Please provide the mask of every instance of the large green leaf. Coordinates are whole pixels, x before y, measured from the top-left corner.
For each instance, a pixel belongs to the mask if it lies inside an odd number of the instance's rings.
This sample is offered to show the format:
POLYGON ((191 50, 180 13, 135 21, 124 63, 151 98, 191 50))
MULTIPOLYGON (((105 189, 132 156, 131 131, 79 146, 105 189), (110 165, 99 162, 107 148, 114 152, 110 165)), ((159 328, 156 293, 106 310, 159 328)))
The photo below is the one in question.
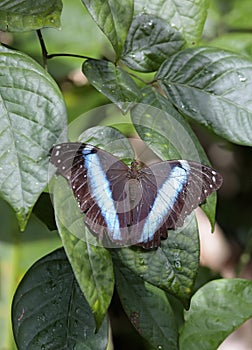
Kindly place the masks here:
POLYGON ((202 48, 188 49, 174 55, 170 58, 163 62, 156 76, 156 78, 170 101, 183 113, 189 116, 218 134, 232 142, 245 145, 252 145, 252 107, 251 103, 252 83, 252 63, 250 60, 243 58, 237 54, 212 48, 200 47, 202 48))
POLYGON ((135 328, 155 349, 172 350, 178 350, 178 332, 174 314, 166 295, 164 291, 146 282, 142 279, 134 274, 122 265, 115 265, 117 290, 124 309, 135 328))
POLYGON ((133 0, 116 1, 112 0, 82 0, 87 9, 94 20, 108 38, 110 41, 116 53, 117 57, 119 57, 121 53, 123 45, 127 35, 128 30, 132 20, 134 3, 133 0))
POLYGON ((83 65, 83 71, 89 81, 98 91, 102 93, 118 106, 121 110, 126 112, 129 106, 129 102, 134 102, 138 100, 141 95, 139 89, 134 81, 127 72, 116 66, 112 63, 108 61, 102 60, 90 60, 85 61, 83 65))
POLYGON ((38 258, 43 256, 48 253, 49 250, 58 248, 61 244, 57 232, 50 232, 45 225, 32 214, 24 233, 21 235, 15 218, 15 214, 11 208, 4 200, 0 199, 1 226, 0 231, 0 255, 1 275, 0 290, 1 288, 0 307, 0 349, 7 349, 12 350, 16 349, 14 343, 14 339, 12 335, 11 324, 11 304, 14 292, 17 283, 27 270, 38 258))
POLYGON ((169 24, 181 32, 190 46, 196 43, 201 37, 202 32, 207 14, 207 12, 209 1, 207 0, 155 0, 151 1, 147 0, 135 0, 134 5, 134 14, 146 13, 154 15, 163 19, 169 24))
POLYGON ((134 18, 127 37, 122 55, 122 60, 126 65, 135 70, 146 72, 157 70, 160 65, 165 59, 179 50, 184 45, 184 40, 180 32, 179 32, 174 28, 170 26, 163 20, 152 15, 140 14, 134 18))
POLYGON ((24 54, 0 46, 0 63, 1 67, 0 98, 0 194, 15 210, 22 230, 25 226, 31 210, 39 195, 46 185, 48 180, 48 152, 67 126, 65 103, 56 84, 40 65, 24 54))
POLYGON ((233 331, 249 318, 252 318, 252 308, 251 304, 252 296, 252 281, 241 279, 223 279, 210 282, 198 290, 192 298, 190 310, 185 313, 185 323, 180 336, 180 350, 196 350, 200 349, 209 350, 216 350, 222 341, 233 331))
MULTIPOLYGON (((143 97, 137 105, 131 110, 132 121, 140 137, 147 145, 153 151, 163 160, 176 159, 185 159, 197 161, 207 165, 211 165, 202 147, 193 131, 187 122, 168 100, 155 90, 149 87, 142 90, 143 97)), ((202 207, 208 217, 213 229, 214 228, 216 204, 216 193, 214 193, 208 197, 202 207)))
POLYGON ((82 350, 93 349, 106 349, 108 341, 108 324, 106 319, 103 324, 98 333, 95 335, 95 323, 92 312, 83 295, 75 278, 70 265, 63 249, 59 249, 44 257, 35 263, 29 270, 21 282, 15 294, 12 307, 12 321, 15 340, 19 350, 29 350, 78 349, 82 350))
POLYGON ((144 280, 172 294, 182 301, 185 306, 188 307, 190 298, 193 290, 193 287, 199 264, 199 245, 198 232, 196 222, 192 216, 185 227, 182 231, 170 231, 167 239, 161 242, 161 247, 153 250, 145 250, 141 248, 134 247, 130 248, 123 248, 119 250, 113 250, 111 253, 116 262, 118 258, 120 263, 127 267, 144 280))
POLYGON ((60 28, 60 16, 62 9, 62 0, 42 0, 38 1, 28 0, 15 0, 13 1, 1 1, 0 6, 0 29, 4 31, 23 31, 39 29, 45 27, 49 27, 60 28))
POLYGON ((60 178, 57 182, 54 189, 54 204, 56 220, 57 225, 63 244, 77 280, 93 312, 96 324, 98 330, 107 312, 112 296, 114 288, 114 277, 112 261, 109 252, 104 248, 100 246, 95 246, 95 241, 90 243, 90 234, 87 228, 84 224, 83 218, 80 212, 76 201, 70 189, 67 185, 64 179, 60 178), (76 226, 79 232, 76 235, 76 226), (62 219, 64 216, 64 222, 62 219), (81 239, 79 238, 81 234, 81 239))

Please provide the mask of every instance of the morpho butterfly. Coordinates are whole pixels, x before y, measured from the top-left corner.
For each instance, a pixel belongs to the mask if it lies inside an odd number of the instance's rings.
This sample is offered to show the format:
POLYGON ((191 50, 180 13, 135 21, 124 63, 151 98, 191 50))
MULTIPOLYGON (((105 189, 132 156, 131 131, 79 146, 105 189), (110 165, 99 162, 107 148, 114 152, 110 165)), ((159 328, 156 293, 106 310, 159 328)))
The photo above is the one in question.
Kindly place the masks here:
POLYGON ((193 161, 179 160, 163 161, 147 166, 138 161, 133 161, 129 167, 113 155, 89 144, 77 143, 64 143, 54 146, 51 150, 51 163, 55 165, 58 171, 68 182, 77 200, 81 212, 85 213, 84 220, 93 233, 101 240, 106 239, 117 245, 139 245, 145 248, 159 247, 161 239, 167 238, 167 230, 182 226, 186 217, 215 190, 219 189, 222 183, 222 177, 211 168, 193 161))

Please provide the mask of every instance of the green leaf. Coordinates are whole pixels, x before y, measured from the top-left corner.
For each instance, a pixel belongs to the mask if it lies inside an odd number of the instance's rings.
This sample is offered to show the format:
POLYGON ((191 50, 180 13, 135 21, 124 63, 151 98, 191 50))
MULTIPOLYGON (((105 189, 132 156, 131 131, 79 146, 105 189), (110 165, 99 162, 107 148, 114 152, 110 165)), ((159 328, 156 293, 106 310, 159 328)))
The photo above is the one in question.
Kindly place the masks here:
POLYGON ((222 279, 212 281, 200 288, 192 298, 190 310, 185 313, 185 323, 180 336, 180 350, 187 350, 200 349, 209 350, 216 350, 223 340, 232 332, 248 319, 252 317, 251 298, 252 300, 252 281, 241 279, 222 279))
POLYGON ((35 263, 29 270, 21 282, 14 296, 12 308, 12 316, 13 330, 17 346, 19 350, 64 349, 78 349, 82 350, 93 349, 106 349, 108 341, 108 324, 106 319, 97 334, 95 334, 95 324, 92 312, 87 303, 75 279, 70 265, 67 259, 63 249, 59 249, 44 257, 35 263))
POLYGON ((52 1, 44 0, 37 1, 29 0, 16 0, 14 1, 2 1, 0 5, 0 30, 13 32, 18 30, 18 32, 32 30, 40 29, 44 27, 49 27, 60 28, 60 16, 62 9, 62 0, 50 0, 52 1))
POLYGON ((181 112, 187 115, 201 124, 206 126, 217 134, 232 142, 245 145, 252 145, 251 132, 252 134, 252 109, 250 96, 252 92, 252 62, 236 54, 212 48, 202 48, 188 49, 174 55, 170 58, 163 62, 156 76, 156 78, 167 97, 181 112))
POLYGON ((80 212, 76 201, 64 178, 59 178, 55 185, 54 192, 54 203, 56 222, 64 247, 79 285, 93 312, 97 329, 99 329, 108 309, 113 294, 114 286, 114 278, 112 261, 108 250, 100 246, 95 246, 96 243, 94 238, 90 237, 91 235, 84 223, 83 216, 80 212))
POLYGON ((121 265, 121 266, 115 268, 117 290, 124 309, 130 320, 136 329, 155 349, 172 350, 178 350, 178 332, 172 308, 171 307, 164 291, 146 282, 121 265))
POLYGON ((146 72, 156 71, 160 65, 166 58, 179 50, 184 44, 184 40, 180 32, 170 26, 163 20, 152 15, 140 14, 134 18, 127 37, 122 55, 122 60, 126 65, 135 70, 146 72))
MULTIPOLYGON (((209 166, 210 163, 202 147, 190 126, 182 116, 167 99, 155 90, 148 87, 142 90, 143 97, 137 105, 131 110, 132 121, 140 137, 148 146, 151 150, 163 160, 176 159, 184 159, 197 161, 209 166)), ((214 228, 216 201, 216 193, 213 194, 207 198, 204 204, 202 204, 202 208, 207 215, 213 230, 214 228)))
POLYGON ((15 210, 21 229, 24 229, 34 204, 48 182, 48 152, 61 135, 61 140, 65 139, 63 132, 67 124, 65 104, 62 95, 53 79, 48 75, 40 65, 24 54, 0 46, 0 63, 1 67, 0 96, 0 183, 1 195, 15 210))
POLYGON ((117 57, 120 57, 121 52, 132 20, 134 3, 133 0, 124 0, 123 2, 111 0, 82 0, 87 9, 94 20, 110 41, 116 53, 117 57))
POLYGON ((146 281, 166 291, 180 299, 185 306, 188 307, 199 263, 199 245, 198 232, 196 222, 192 215, 185 228, 181 231, 169 231, 169 238, 161 242, 161 247, 154 250, 145 250, 141 248, 134 247, 130 248, 125 248, 111 251, 112 256, 115 260, 119 259, 121 263, 137 275, 146 281))
POLYGON ((83 71, 89 81, 98 91, 102 93, 118 106, 122 111, 126 112, 129 106, 129 102, 133 102, 138 100, 141 96, 140 91, 133 79, 129 75, 129 74, 109 61, 101 60, 93 60, 91 59, 86 61, 83 65, 83 71))
POLYGON ((143 0, 134 0, 134 13, 136 14, 145 13, 154 15, 163 19, 170 25, 175 28, 182 33, 188 44, 189 45, 193 45, 198 42, 201 37, 202 32, 207 14, 209 2, 208 0, 158 0, 153 1, 143 0))

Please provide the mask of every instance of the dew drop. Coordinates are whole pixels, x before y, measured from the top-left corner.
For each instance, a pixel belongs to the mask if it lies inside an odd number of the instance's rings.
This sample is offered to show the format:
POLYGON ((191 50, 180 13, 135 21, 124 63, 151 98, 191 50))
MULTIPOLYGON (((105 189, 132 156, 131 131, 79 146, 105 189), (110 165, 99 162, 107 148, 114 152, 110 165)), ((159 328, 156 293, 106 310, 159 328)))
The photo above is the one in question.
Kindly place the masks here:
POLYGON ((247 79, 243 74, 239 73, 238 72, 238 77, 240 81, 241 82, 245 82, 247 79))
POLYGON ((151 27, 153 28, 154 26, 154 24, 152 20, 150 20, 147 24, 151 27))
POLYGON ((145 262, 143 258, 141 256, 139 259, 139 263, 140 265, 144 265, 145 262))
POLYGON ((83 332, 84 334, 83 333, 85 339, 86 337, 87 339, 87 335, 88 331, 85 327, 83 332))
POLYGON ((174 267, 178 270, 182 270, 181 261, 180 262, 180 257, 179 253, 174 253, 174 267))

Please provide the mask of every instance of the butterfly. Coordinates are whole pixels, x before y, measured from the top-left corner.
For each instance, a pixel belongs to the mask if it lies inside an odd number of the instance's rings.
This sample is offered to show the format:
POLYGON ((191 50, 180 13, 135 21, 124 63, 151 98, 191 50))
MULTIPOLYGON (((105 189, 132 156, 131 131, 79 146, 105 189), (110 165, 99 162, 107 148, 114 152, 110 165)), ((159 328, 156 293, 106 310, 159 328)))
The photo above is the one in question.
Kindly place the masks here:
POLYGON ((92 145, 78 142, 70 143, 55 145, 51 150, 50 162, 57 168, 59 174, 63 176, 68 182, 78 203, 80 210, 84 214, 84 221, 92 232, 101 240, 108 240, 112 244, 121 246, 130 245, 139 245, 147 249, 160 246, 161 240, 168 237, 167 229, 175 229, 182 226, 187 216, 214 191, 220 188, 222 181, 222 176, 211 168, 200 163, 184 160, 173 160, 157 162, 148 166, 139 161, 134 160, 129 167, 110 153, 92 145))

